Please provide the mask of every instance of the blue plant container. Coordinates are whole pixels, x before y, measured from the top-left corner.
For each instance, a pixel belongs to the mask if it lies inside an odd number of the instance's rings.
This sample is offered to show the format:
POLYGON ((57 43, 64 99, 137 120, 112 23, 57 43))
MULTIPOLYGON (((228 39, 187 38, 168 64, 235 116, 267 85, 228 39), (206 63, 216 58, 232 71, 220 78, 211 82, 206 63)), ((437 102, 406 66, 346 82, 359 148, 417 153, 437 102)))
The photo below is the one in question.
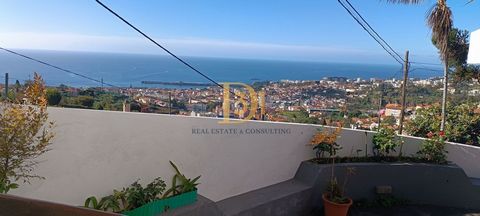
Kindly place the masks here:
POLYGON ((184 193, 164 199, 157 200, 146 204, 138 208, 122 213, 123 215, 132 216, 156 216, 162 213, 167 211, 194 203, 197 199, 197 190, 185 193, 184 193))

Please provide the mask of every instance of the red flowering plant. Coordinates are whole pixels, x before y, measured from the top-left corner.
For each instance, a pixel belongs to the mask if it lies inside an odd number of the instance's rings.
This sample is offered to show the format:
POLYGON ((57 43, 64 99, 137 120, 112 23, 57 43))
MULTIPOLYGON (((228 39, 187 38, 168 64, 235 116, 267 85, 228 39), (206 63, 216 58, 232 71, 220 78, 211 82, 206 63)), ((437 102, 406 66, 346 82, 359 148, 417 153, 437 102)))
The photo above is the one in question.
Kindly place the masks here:
POLYGON ((430 131, 430 132, 425 135, 429 138, 424 141, 420 147, 420 149, 417 153, 418 156, 423 160, 434 163, 443 164, 447 163, 446 157, 447 158, 446 154, 448 153, 445 149, 445 132, 443 131, 439 131, 441 132, 434 133, 430 131))

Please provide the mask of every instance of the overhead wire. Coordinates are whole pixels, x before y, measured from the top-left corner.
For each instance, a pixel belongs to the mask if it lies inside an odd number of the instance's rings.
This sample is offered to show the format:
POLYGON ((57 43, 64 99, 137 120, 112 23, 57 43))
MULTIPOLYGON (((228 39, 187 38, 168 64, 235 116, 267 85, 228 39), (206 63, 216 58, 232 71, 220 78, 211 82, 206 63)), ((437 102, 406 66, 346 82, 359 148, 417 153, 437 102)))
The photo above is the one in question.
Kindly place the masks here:
POLYGON ((354 11, 360 18, 368 27, 384 44, 385 42, 385 44, 397 57, 403 61, 404 61, 404 59, 382 38, 377 32, 363 17, 356 9, 348 0, 345 0, 345 1, 354 11))
MULTIPOLYGON (((163 50, 168 54, 189 68, 217 86, 221 88, 225 87, 224 86, 213 79, 193 66, 189 63, 178 56, 149 36, 138 28, 125 19, 117 13, 104 4, 99 0, 96 0, 97 3, 116 17, 140 34, 145 38, 163 50)), ((230 90, 229 92, 236 96, 241 97, 239 98, 244 98, 242 95, 238 94, 237 95, 234 91, 230 90)))
POLYGON ((105 82, 88 76, 66 69, 38 59, 20 53, 3 47, 0 47, 0 49, 15 55, 25 58, 30 60, 47 66, 64 72, 67 73, 90 80, 91 81, 97 82, 108 86, 116 88, 121 88, 117 86, 112 84, 110 84, 105 82))
MULTIPOLYGON (((393 57, 398 62, 403 65, 404 59, 400 56, 398 52, 395 51, 389 43, 385 41, 385 40, 369 23, 348 0, 344 0, 353 11, 349 10, 344 3, 340 0, 337 1, 343 6, 343 7, 357 22, 375 41, 381 45, 384 50, 393 57), (399 58, 402 61, 398 61, 399 58), (395 56, 391 55, 394 54, 395 56)), ((443 64, 435 63, 431 63, 415 61, 409 61, 409 67, 413 64, 439 66, 443 64)), ((395 73, 393 77, 397 76, 396 75, 395 73)))
POLYGON ((351 11, 342 1, 342 0, 337 0, 340 4, 349 14, 375 41, 392 57, 400 64, 403 65, 404 60, 401 57, 396 51, 392 49, 390 45, 377 33, 376 32, 373 28, 369 25, 363 17, 359 19, 359 18, 357 16, 362 17, 361 16, 351 3, 350 5, 349 0, 344 0, 354 11, 354 12, 351 11), (367 25, 368 26, 364 26, 366 25, 359 20, 362 19, 367 25), (354 15, 354 13, 358 15, 356 16, 354 15))

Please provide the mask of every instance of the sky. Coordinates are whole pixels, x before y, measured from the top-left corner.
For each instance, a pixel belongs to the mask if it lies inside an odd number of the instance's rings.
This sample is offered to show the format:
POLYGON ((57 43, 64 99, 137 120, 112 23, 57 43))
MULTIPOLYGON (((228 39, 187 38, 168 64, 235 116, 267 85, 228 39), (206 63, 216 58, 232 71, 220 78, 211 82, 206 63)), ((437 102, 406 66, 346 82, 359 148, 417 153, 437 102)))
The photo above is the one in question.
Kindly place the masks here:
MULTIPOLYGON (((103 0, 104 3, 177 55, 193 56, 288 60, 297 61, 354 62, 392 64, 396 63, 348 14, 336 0, 239 0, 235 1, 215 0, 146 0, 142 1, 122 0, 103 0)), ((0 0, 0 46, 15 49, 35 49, 98 52, 157 54, 166 54, 146 40, 108 12, 93 0, 72 1, 58 0, 0 0)), ((411 51, 411 60, 435 63, 439 61, 437 51, 430 41, 431 34, 425 23, 426 13, 436 1, 428 0, 419 5, 407 5, 389 4, 384 0, 349 0, 378 33, 401 55, 407 50, 411 51)), ((467 0, 448 0, 454 15, 454 23, 456 27, 472 31, 480 28, 480 1, 465 5, 467 0)))

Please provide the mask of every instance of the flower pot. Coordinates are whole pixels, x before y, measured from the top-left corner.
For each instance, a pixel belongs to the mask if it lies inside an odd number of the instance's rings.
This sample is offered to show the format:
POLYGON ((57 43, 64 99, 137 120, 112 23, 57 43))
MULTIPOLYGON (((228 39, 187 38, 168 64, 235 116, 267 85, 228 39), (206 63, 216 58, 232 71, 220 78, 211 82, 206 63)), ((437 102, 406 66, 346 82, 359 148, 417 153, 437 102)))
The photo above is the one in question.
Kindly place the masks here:
POLYGON ((156 200, 152 202, 146 204, 138 208, 126 212, 122 212, 123 215, 132 216, 157 216, 164 212, 194 203, 197 199, 197 190, 192 191, 163 199, 156 200))
POLYGON ((325 215, 328 216, 347 216, 348 211, 353 202, 349 197, 348 199, 348 203, 342 204, 335 203, 327 199, 327 194, 324 193, 322 196, 325 211, 325 215))

